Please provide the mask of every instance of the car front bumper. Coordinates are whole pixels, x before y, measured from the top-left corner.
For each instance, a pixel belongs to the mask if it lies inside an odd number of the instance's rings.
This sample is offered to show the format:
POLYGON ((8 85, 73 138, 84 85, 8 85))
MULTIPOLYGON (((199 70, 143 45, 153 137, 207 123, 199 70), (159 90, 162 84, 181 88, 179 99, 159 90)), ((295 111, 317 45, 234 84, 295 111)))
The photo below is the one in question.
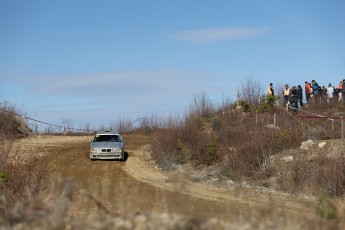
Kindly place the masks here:
POLYGON ((123 151, 119 151, 117 152, 91 152, 90 155, 90 159, 94 160, 99 159, 110 160, 123 159, 124 157, 124 153, 123 151))

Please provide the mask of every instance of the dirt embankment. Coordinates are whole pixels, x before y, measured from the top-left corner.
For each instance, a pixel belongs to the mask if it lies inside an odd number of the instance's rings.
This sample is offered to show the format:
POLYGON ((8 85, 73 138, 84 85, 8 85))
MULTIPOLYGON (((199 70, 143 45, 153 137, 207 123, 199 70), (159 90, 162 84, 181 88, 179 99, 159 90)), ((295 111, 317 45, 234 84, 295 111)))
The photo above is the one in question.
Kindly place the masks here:
POLYGON ((190 176, 199 172, 188 166, 170 173, 162 173, 150 158, 147 137, 137 135, 125 136, 126 144, 126 150, 129 155, 127 162, 115 161, 90 161, 88 157, 90 136, 75 137, 61 136, 47 136, 37 137, 21 140, 18 144, 18 150, 14 158, 25 161, 33 159, 39 163, 50 183, 58 181, 72 180, 78 189, 74 191, 75 201, 68 203, 68 213, 69 217, 81 218, 85 216, 96 216, 104 212, 113 216, 130 216, 140 213, 162 213, 175 214, 200 220, 206 220, 212 218, 221 221, 246 223, 251 222, 255 224, 269 223, 279 226, 305 226, 318 220, 311 202, 300 202, 289 196, 277 193, 269 193, 254 189, 239 189, 231 184, 225 184, 218 186, 214 183, 200 181, 194 182, 190 176))

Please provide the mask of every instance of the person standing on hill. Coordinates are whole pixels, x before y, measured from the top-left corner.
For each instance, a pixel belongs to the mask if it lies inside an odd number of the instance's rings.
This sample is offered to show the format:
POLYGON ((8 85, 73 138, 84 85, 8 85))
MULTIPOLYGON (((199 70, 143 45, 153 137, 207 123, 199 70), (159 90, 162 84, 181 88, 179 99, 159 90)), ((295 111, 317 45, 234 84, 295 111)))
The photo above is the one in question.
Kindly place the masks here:
POLYGON ((342 102, 345 103, 345 79, 343 79, 342 84, 342 102))
POLYGON ((331 84, 330 82, 327 89, 327 104, 331 105, 333 104, 333 100, 334 88, 331 84))
POLYGON ((314 101, 315 103, 319 103, 320 102, 319 93, 319 86, 317 82, 314 81, 316 80, 312 80, 312 86, 311 86, 313 90, 313 95, 314 101))
POLYGON ((290 93, 290 89, 288 84, 285 84, 285 86, 283 92, 284 105, 287 107, 288 105, 290 93))
POLYGON ((322 104, 326 104, 327 98, 327 89, 324 85, 323 87, 322 85, 321 90, 319 90, 320 98, 320 100, 322 104))
POLYGON ((293 86, 290 90, 290 96, 289 100, 290 106, 289 104, 288 109, 290 109, 295 112, 296 112, 299 107, 298 94, 298 88, 295 86, 293 86))
POLYGON ((297 90, 298 105, 299 109, 302 105, 303 107, 303 90, 301 86, 302 85, 298 85, 297 90))
POLYGON ((343 81, 340 81, 340 82, 337 88, 339 98, 338 101, 339 103, 342 102, 342 87, 343 83, 342 85, 343 81))
POLYGON ((309 103, 309 101, 311 93, 311 87, 309 82, 307 81, 305 81, 305 94, 307 103, 309 103))
POLYGON ((274 92, 273 83, 270 83, 270 85, 268 89, 268 96, 274 96, 274 92))

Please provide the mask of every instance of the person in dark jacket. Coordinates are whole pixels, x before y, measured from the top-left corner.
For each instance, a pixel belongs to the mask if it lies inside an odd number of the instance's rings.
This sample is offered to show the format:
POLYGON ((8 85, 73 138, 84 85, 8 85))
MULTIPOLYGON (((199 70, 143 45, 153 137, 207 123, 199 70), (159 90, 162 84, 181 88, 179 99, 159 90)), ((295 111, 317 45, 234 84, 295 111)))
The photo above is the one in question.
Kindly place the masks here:
POLYGON ((313 97, 314 101, 317 105, 318 102, 319 104, 320 102, 319 87, 320 88, 318 84, 315 80, 312 80, 312 84, 311 86, 313 90, 313 97))
POLYGON ((299 107, 303 106, 303 90, 301 86, 302 85, 298 85, 297 92, 298 103, 299 107))
POLYGON ((320 94, 320 98, 322 99, 320 99, 323 104, 326 104, 327 100, 327 88, 324 86, 322 86, 320 92, 319 90, 320 94))
POLYGON ((297 112, 298 106, 298 93, 297 88, 298 87, 294 86, 290 89, 289 100, 289 102, 290 104, 288 108, 293 111, 296 112, 297 112))

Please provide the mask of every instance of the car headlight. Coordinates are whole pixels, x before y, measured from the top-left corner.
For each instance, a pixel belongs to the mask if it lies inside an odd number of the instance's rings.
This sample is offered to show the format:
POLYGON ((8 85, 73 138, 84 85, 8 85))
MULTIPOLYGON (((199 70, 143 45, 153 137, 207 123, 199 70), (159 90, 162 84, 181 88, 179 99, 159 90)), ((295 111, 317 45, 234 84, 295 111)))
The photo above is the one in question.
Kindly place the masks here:
POLYGON ((119 148, 114 148, 113 151, 121 151, 121 149, 119 148))
POLYGON ((91 151, 96 152, 100 152, 100 149, 98 148, 92 148, 91 151))

